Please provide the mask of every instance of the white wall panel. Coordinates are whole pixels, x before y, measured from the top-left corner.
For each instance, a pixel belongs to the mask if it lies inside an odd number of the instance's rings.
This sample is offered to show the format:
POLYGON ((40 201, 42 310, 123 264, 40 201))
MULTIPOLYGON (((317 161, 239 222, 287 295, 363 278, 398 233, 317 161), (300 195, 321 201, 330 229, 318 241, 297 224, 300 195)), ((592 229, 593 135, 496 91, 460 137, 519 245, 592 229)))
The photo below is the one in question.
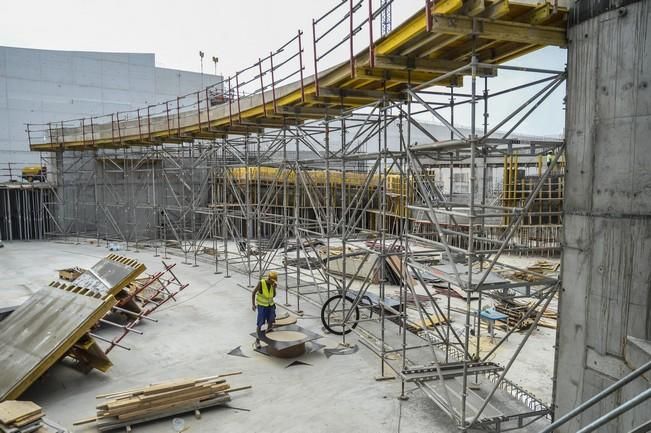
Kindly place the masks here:
POLYGON ((20 78, 27 79, 40 80, 40 52, 26 49, 8 49, 6 53, 6 68, 5 75, 8 77, 20 78))
MULTIPOLYGON (((29 152, 28 138, 25 131, 26 123, 45 123, 134 110, 152 104, 175 98, 179 95, 199 90, 201 86, 201 74, 155 67, 155 56, 151 54, 82 52, 26 49, 20 48, 0 47, 0 167, 10 161, 21 162, 39 162, 38 154, 29 152)), ((204 76, 205 84, 209 84, 215 77, 204 76)), ((0 174, 0 181, 6 180, 0 174)))

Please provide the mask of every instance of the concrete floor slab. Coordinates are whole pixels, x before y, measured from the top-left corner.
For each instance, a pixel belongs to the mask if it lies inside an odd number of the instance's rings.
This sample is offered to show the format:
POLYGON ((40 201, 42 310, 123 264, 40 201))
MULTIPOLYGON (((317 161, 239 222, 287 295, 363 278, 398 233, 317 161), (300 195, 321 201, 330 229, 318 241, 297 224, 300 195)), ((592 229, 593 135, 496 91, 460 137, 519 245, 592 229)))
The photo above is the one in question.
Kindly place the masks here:
MULTIPOLYGON (((347 431, 362 432, 455 432, 457 428, 430 400, 418 391, 409 391, 410 400, 402 402, 397 399, 400 389, 398 381, 375 381, 379 363, 376 357, 364 349, 353 355, 326 357, 323 352, 312 353, 299 358, 310 364, 286 368, 291 361, 266 357, 253 351, 253 339, 248 335, 254 327, 255 315, 250 308, 250 293, 241 286, 246 284, 247 277, 236 273, 229 279, 214 274, 211 265, 190 266, 181 264, 181 258, 177 258, 176 273, 181 280, 191 284, 176 301, 164 306, 156 314, 158 324, 144 323, 139 327, 145 335, 130 335, 123 341, 132 351, 115 350, 110 353, 114 366, 106 375, 95 371, 85 375, 61 363, 51 369, 22 396, 43 406, 49 417, 69 428, 75 420, 94 415, 96 395, 181 377, 198 377, 236 370, 242 370, 244 375, 232 377, 233 386, 252 384, 253 389, 235 394, 231 406, 250 410, 219 408, 206 411, 200 421, 189 415, 184 417, 192 432, 232 431, 237 432, 269 431, 298 432, 310 431, 317 432, 347 431), (248 358, 227 355, 237 345, 248 358)), ((49 242, 12 242, 0 251, 0 262, 3 268, 11 270, 7 284, 25 284, 37 286, 56 278, 56 269, 72 266, 89 267, 108 252, 105 248, 87 244, 74 245, 49 242)), ((160 258, 153 257, 152 251, 123 251, 119 253, 143 262, 151 273, 161 267, 160 258)), ((302 326, 322 335, 317 308, 306 303, 304 317, 297 322, 302 326)), ((142 433, 172 431, 170 418, 136 427, 142 433)), ((326 335, 320 342, 334 348, 340 340, 326 335)), ((114 333, 110 328, 96 331, 109 339, 114 333)), ((78 432, 96 431, 91 425, 72 430, 78 432)))

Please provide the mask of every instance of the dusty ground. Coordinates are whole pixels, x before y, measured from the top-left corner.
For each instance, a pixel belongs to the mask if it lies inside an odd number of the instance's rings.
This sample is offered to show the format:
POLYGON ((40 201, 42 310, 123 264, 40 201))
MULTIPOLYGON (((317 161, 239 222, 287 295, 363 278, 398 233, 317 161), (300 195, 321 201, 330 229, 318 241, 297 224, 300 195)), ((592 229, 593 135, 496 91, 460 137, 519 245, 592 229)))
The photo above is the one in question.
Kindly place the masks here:
MULTIPOLYGON (((235 386, 253 384, 253 389, 233 395, 232 407, 206 410, 201 420, 184 416, 190 432, 239 431, 300 432, 308 431, 321 432, 345 431, 358 432, 452 432, 457 430, 447 416, 419 391, 408 386, 409 401, 399 401, 400 385, 397 381, 375 381, 379 368, 378 358, 363 347, 354 355, 326 357, 322 352, 305 355, 301 360, 312 365, 287 367, 291 360, 272 359, 254 352, 249 334, 254 329, 255 315, 250 308, 250 293, 245 288, 249 277, 233 272, 230 280, 214 273, 214 266, 202 263, 197 267, 182 264, 182 257, 172 257, 171 261, 178 263, 177 276, 191 285, 180 296, 178 301, 162 308, 156 315, 160 323, 141 325, 144 335, 130 335, 123 341, 132 351, 116 349, 109 355, 115 366, 106 374, 95 372, 84 375, 61 362, 30 388, 23 398, 33 400, 44 407, 49 417, 69 428, 75 420, 94 415, 95 395, 182 377, 200 377, 239 369, 244 372, 230 381, 235 386), (239 345, 247 358, 226 355, 239 345)), ((19 287, 37 288, 56 278, 55 269, 72 266, 88 267, 110 252, 106 248, 85 243, 77 245, 48 242, 13 242, 0 251, 0 267, 3 277, 0 287, 0 298, 19 287)), ((542 329, 535 332, 527 349, 509 377, 545 400, 550 400, 554 331, 542 329)), ((299 325, 323 335, 316 307, 306 302, 302 306, 306 318, 299 320, 299 325)), ((140 260, 153 272, 161 267, 160 260, 150 251, 120 251, 119 253, 140 260)), ((136 427, 137 432, 172 432, 171 421, 167 419, 136 427)), ((511 337, 494 359, 505 360, 521 336, 511 337)), ((319 341, 329 347, 336 347, 340 339, 328 336, 319 341)), ((78 432, 96 431, 90 426, 71 430, 78 432)), ((98 331, 106 337, 112 336, 112 329, 98 331)))

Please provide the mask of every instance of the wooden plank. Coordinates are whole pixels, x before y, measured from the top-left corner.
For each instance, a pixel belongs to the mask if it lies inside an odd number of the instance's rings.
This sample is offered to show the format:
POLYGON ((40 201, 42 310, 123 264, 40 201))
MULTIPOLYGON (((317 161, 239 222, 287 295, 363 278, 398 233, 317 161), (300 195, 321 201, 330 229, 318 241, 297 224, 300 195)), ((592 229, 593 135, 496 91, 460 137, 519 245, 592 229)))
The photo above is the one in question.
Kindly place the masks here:
POLYGON ((186 407, 193 408, 198 403, 203 400, 210 400, 217 399, 224 403, 232 399, 225 393, 224 395, 214 395, 209 398, 198 398, 190 400, 184 400, 172 402, 150 408, 142 408, 144 409, 117 416, 122 421, 132 420, 141 418, 145 416, 156 415, 166 415, 170 410, 170 409, 186 407))
POLYGON ((163 388, 186 382, 195 384, 215 380, 220 378, 243 374, 241 371, 234 371, 217 375, 194 379, 177 379, 179 380, 151 384, 147 386, 128 390, 109 393, 97 395, 95 399, 110 398, 122 395, 141 393, 160 387, 163 388))
POLYGON ((12 399, 19 396, 37 379, 68 352, 77 341, 91 329, 117 302, 114 297, 110 296, 103 300, 46 287, 35 293, 8 318, 0 323, 0 345, 4 347, 0 354, 0 363, 5 371, 0 377, 0 399, 12 399))
POLYGON ((222 401, 222 397, 217 397, 219 398, 199 402, 194 407, 185 407, 170 409, 170 411, 162 415, 154 415, 145 417, 135 420, 123 422, 117 422, 117 421, 98 424, 98 429, 101 431, 108 431, 126 427, 132 425, 152 421, 165 417, 210 407, 224 404, 226 401, 222 401))
POLYGON ((32 416, 20 418, 12 424, 18 427, 23 427, 39 420, 44 417, 45 414, 41 411, 40 411, 32 416))
POLYGON ((186 390, 179 390, 167 393, 145 397, 140 397, 120 402, 116 404, 110 404, 107 410, 107 414, 111 415, 115 415, 127 413, 137 409, 149 408, 170 403, 209 396, 228 389, 231 385, 225 384, 208 387, 203 386, 186 390))
POLYGON ((32 416, 41 412, 41 407, 30 401, 23 401, 7 400, 0 403, 0 422, 6 425, 12 424, 14 422, 19 419, 32 416))

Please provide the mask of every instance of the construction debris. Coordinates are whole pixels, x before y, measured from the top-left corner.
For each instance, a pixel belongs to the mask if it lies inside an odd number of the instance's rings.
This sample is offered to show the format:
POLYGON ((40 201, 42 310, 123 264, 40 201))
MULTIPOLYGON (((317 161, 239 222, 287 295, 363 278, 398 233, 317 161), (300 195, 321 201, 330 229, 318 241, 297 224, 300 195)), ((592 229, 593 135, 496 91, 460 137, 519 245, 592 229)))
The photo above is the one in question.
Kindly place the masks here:
POLYGON ((78 278, 82 273, 86 272, 86 270, 82 268, 78 267, 74 267, 70 268, 62 269, 58 270, 59 278, 66 280, 71 282, 78 278))
POLYGON ((408 322, 408 325, 411 331, 416 333, 426 329, 430 329, 434 327, 439 325, 448 323, 447 317, 435 314, 432 314, 422 320, 417 320, 412 322, 408 322))
POLYGON ((543 280, 545 276, 553 274, 557 272, 560 266, 560 263, 554 263, 544 260, 538 260, 532 265, 527 267, 527 271, 503 272, 500 273, 504 276, 515 280, 526 281, 534 283, 543 280))
POLYGON ((111 363, 97 344, 96 339, 104 339, 92 333, 93 329, 116 304, 115 294, 141 273, 146 267, 134 260, 112 254, 100 261, 71 284, 54 282, 35 293, 8 317, 0 323, 0 364, 4 370, 0 377, 0 400, 17 398, 35 381, 60 359, 69 356, 77 360, 87 371, 94 368, 104 371, 111 367, 111 363))
POLYGON ((155 384, 141 388, 101 395, 96 398, 106 400, 96 407, 97 412, 96 417, 75 422, 75 426, 95 422, 100 432, 126 428, 128 432, 131 426, 137 424, 188 412, 195 412, 198 416, 201 409, 225 404, 231 400, 230 393, 252 388, 249 386, 231 388, 224 377, 241 374, 241 372, 234 372, 225 374, 195 379, 184 379, 155 384))
MULTIPOLYGON (((500 312, 508 316, 506 323, 509 327, 515 327, 521 319, 527 315, 527 311, 536 303, 532 300, 529 301, 516 299, 512 299, 500 303, 495 306, 496 311, 500 312)), ((548 307, 543 313, 539 321, 538 325, 547 328, 556 329, 557 325, 557 317, 558 313, 555 309, 548 307)), ((530 313, 527 318, 520 323, 517 329, 522 330, 528 329, 533 323, 535 317, 538 315, 540 306, 530 313)))

